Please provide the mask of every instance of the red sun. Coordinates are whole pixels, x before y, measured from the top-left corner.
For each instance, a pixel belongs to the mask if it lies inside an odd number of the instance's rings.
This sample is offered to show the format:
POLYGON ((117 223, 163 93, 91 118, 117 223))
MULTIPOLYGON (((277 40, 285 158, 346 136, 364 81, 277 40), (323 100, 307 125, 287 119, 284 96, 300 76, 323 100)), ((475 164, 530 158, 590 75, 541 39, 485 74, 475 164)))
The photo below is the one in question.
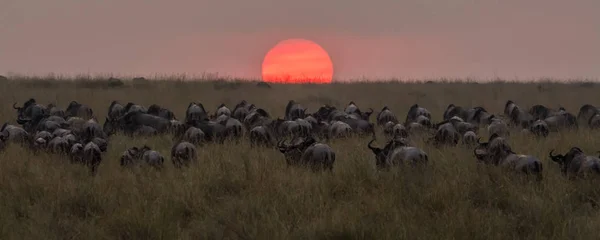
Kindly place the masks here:
POLYGON ((290 83, 331 83, 333 75, 333 65, 327 52, 319 45, 311 41, 303 39, 289 39, 280 42, 267 52, 262 64, 262 79, 267 82, 290 83))

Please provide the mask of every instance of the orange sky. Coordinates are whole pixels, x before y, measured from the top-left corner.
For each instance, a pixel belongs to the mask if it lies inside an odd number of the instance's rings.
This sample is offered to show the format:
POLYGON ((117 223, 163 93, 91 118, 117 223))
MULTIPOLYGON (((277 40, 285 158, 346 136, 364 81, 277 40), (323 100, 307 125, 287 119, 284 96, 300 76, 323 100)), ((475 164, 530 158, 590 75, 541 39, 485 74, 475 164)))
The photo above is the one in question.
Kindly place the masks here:
POLYGON ((333 62, 335 79, 368 78, 416 78, 457 77, 526 79, 541 77, 600 77, 600 69, 600 1, 592 0, 502 0, 466 0, 446 1, 440 0, 388 1, 330 0, 281 1, 269 0, 241 1, 195 1, 117 0, 95 1, 61 0, 50 1, 34 0, 2 0, 0 6, 0 74, 17 73, 42 75, 51 72, 72 74, 76 73, 155 74, 185 73, 198 75, 207 72, 240 77, 260 77, 262 60, 269 48, 285 38, 303 38, 315 41, 328 51, 333 62))

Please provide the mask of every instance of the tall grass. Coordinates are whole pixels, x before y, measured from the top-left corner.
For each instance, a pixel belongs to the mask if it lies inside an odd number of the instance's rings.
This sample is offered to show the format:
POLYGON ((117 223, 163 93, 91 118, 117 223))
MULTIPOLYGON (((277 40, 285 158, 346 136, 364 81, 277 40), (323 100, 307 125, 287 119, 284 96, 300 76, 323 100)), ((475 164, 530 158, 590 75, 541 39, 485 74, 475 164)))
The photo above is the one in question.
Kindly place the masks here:
MULTIPOLYGON (((515 151, 535 155, 544 162, 544 180, 537 182, 477 165, 471 149, 462 147, 437 149, 415 138, 415 143, 429 154, 431 166, 423 172, 400 169, 377 173, 374 166, 374 157, 366 146, 369 139, 355 138, 327 142, 338 154, 333 173, 314 173, 309 170, 286 167, 282 154, 272 149, 251 149, 247 143, 210 144, 199 148, 199 164, 189 169, 175 170, 169 161, 163 171, 148 169, 125 170, 120 168, 118 158, 125 148, 147 144, 168 156, 171 144, 170 136, 134 139, 122 136, 113 137, 96 177, 90 177, 85 167, 68 164, 66 160, 52 155, 33 155, 13 145, 0 155, 0 239, 459 239, 598 239, 600 189, 595 181, 567 181, 560 173, 557 167, 547 156, 550 148, 562 152, 573 146, 578 146, 591 155, 600 149, 597 131, 582 130, 552 134, 546 139, 536 139, 514 133, 509 139, 515 151)), ((189 101, 200 101, 213 112, 217 104, 224 103, 231 107, 243 99, 260 106, 276 116, 282 116, 286 102, 293 99, 315 111, 321 104, 333 104, 342 107, 352 100, 362 108, 380 109, 386 104, 402 119, 412 104, 416 103, 429 109, 437 121, 449 103, 465 106, 482 106, 494 113, 500 113, 508 98, 523 106, 542 104, 556 108, 560 105, 575 114, 583 103, 600 103, 599 87, 592 84, 563 84, 548 82, 519 84, 498 82, 485 84, 459 83, 370 83, 315 85, 273 85, 271 89, 259 88, 253 83, 160 81, 124 82, 123 86, 86 85, 76 81, 23 80, 5 81, 0 88, 0 121, 14 123, 16 113, 11 107, 12 101, 20 104, 31 97, 42 103, 54 103, 64 108, 72 99, 90 105, 99 119, 103 120, 111 100, 149 105, 155 103, 171 109, 181 118, 189 101)), ((482 137, 488 137, 483 128, 482 137)))

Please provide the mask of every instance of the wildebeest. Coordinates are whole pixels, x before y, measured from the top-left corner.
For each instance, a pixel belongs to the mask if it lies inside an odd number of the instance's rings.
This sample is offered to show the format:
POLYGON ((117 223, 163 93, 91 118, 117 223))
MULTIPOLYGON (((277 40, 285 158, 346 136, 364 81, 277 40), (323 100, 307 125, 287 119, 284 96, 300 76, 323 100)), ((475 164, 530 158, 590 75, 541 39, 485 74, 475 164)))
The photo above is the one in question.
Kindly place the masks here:
POLYGON ((249 134, 249 138, 251 146, 254 147, 259 146, 270 147, 274 144, 275 138, 272 132, 268 127, 260 125, 262 126, 256 126, 251 129, 249 134))
POLYGON ((561 106, 558 111, 548 108, 547 107, 543 105, 538 104, 533 106, 529 109, 528 113, 533 116, 534 119, 545 119, 551 116, 565 112, 565 109, 561 106))
POLYGON ((565 155, 560 154, 554 155, 553 154, 554 149, 549 152, 549 156, 551 160, 559 164, 562 173, 570 178, 581 177, 585 177, 589 175, 589 174, 598 175, 600 174, 600 158, 595 156, 589 156, 585 154, 580 148, 576 147, 572 147, 565 155))
POLYGON ((67 107, 65 111, 67 117, 80 117, 87 120, 88 119, 92 118, 94 116, 93 111, 90 107, 84 104, 82 104, 76 101, 71 101, 67 107))
POLYGON ((576 118, 579 125, 584 126, 585 126, 585 124, 589 123, 590 119, 591 118, 595 115, 600 113, 600 109, 592 105, 588 104, 584 104, 580 109, 578 114, 576 118))
POLYGON ((461 141, 463 145, 472 145, 476 143, 477 139, 477 135, 475 132, 471 131, 468 131, 464 133, 461 141))
POLYGON ((561 112, 558 112, 549 116, 543 120, 548 124, 548 126, 550 131, 559 131, 563 129, 572 128, 576 128, 578 127, 576 117, 570 113, 569 113, 565 111, 561 112))
POLYGON ((62 110, 58 108, 58 107, 51 103, 52 104, 48 104, 46 108, 48 112, 48 114, 52 116, 56 116, 64 118, 66 117, 66 115, 65 111, 62 110))
POLYGON ((17 123, 22 125, 23 124, 28 121, 34 118, 38 118, 38 116, 42 116, 48 114, 47 107, 37 103, 36 104, 36 100, 32 98, 29 99, 29 100, 24 103, 22 107, 17 107, 15 102, 12 107, 17 110, 17 123))
POLYGON ((164 157, 158 152, 145 145, 138 151, 141 155, 141 160, 146 164, 153 167, 157 168, 161 168, 163 165, 164 161, 164 157))
POLYGON ((191 126, 185 131, 185 132, 182 137, 182 140, 185 141, 192 143, 197 145, 203 142, 205 138, 205 134, 201 129, 191 126))
POLYGON ((208 121, 209 119, 208 113, 205 109, 202 103, 191 102, 188 106, 185 113, 185 123, 189 124, 196 121, 208 121))
POLYGON ((102 161, 102 153, 98 145, 93 142, 88 142, 90 143, 85 144, 83 151, 83 164, 84 164, 89 167, 92 174, 95 175, 98 167, 102 161))
POLYGON ((167 119, 168 120, 172 120, 176 119, 175 115, 174 114, 171 110, 164 108, 156 104, 153 104, 148 107, 147 112, 149 114, 167 119))
POLYGON ((387 106, 384 106, 381 111, 377 114, 376 120, 378 125, 380 126, 385 124, 389 122, 391 122, 395 124, 399 123, 397 118, 391 111, 387 106))
POLYGON ((213 117, 214 118, 224 115, 229 117, 230 115, 231 117, 231 111, 225 104, 221 103, 217 108, 213 117))
POLYGON ((107 116, 110 119, 117 119, 123 115, 125 114, 125 110, 124 106, 119 103, 119 102, 115 100, 114 102, 113 100, 109 106, 107 116))
POLYGON ((383 149, 372 146, 372 143, 377 139, 373 138, 368 144, 367 147, 374 153, 376 160, 376 165, 378 169, 384 169, 388 168, 392 166, 397 166, 408 165, 413 166, 426 165, 429 160, 428 155, 424 151, 419 148, 415 147, 409 145, 408 141, 404 138, 394 138, 389 141, 388 142, 383 149))
POLYGON ((29 133, 21 127, 8 124, 9 123, 4 123, 0 129, 0 134, 6 137, 5 143, 7 142, 11 142, 23 144, 28 142, 29 137, 29 133))
POLYGON ((193 144, 189 142, 181 141, 181 142, 174 144, 171 150, 171 159, 173 164, 176 168, 180 168, 183 166, 188 166, 192 163, 197 162, 197 149, 193 144))
POLYGON ((529 130, 531 133, 537 136, 546 137, 548 136, 550 131, 547 123, 543 120, 537 120, 530 125, 529 130))
POLYGON ((435 129, 437 129, 433 137, 428 140, 429 142, 433 141, 434 146, 440 146, 445 145, 454 146, 458 144, 462 136, 457 130, 452 123, 452 121, 445 121, 436 125, 435 129))
POLYGON ((510 130, 508 126, 504 121, 500 119, 495 117, 492 114, 490 121, 490 123, 487 128, 488 132, 489 135, 496 134, 502 137, 508 137, 510 134, 510 130))
POLYGON ((460 117, 462 119, 467 119, 468 117, 468 115, 467 110, 460 106, 457 106, 453 104, 449 104, 443 114, 443 120, 448 120, 453 117, 456 116, 460 117))
POLYGON ((302 107, 301 105, 293 100, 290 100, 287 105, 285 109, 285 115, 284 119, 287 120, 294 120, 298 118, 304 118, 306 113, 305 113, 307 109, 302 107))
POLYGON ((145 113, 139 112, 129 112, 118 119, 107 119, 107 123, 105 123, 105 126, 108 125, 115 129, 120 129, 132 132, 140 126, 149 126, 155 129, 159 133, 165 133, 169 131, 171 126, 171 121, 167 119, 153 115, 145 113))
POLYGON ((408 111, 404 124, 406 125, 412 122, 416 122, 416 121, 419 116, 423 116, 427 118, 427 119, 431 119, 431 113, 425 108, 421 107, 417 104, 413 104, 408 111))
POLYGON ((71 147, 69 155, 70 155, 70 159, 71 163, 83 163, 84 159, 83 160, 84 152, 84 148, 83 144, 79 143, 74 143, 71 147))
POLYGON ((370 116, 374 111, 370 107, 368 112, 362 112, 358 106, 352 101, 345 107, 344 111, 347 115, 345 116, 348 118, 356 119, 360 119, 368 121, 370 116))
POLYGON ((488 142, 481 143, 478 138, 479 145, 473 150, 474 154, 478 161, 487 164, 502 167, 514 171, 537 176, 537 180, 541 180, 543 168, 542 162, 534 156, 530 155, 517 154, 513 152, 510 146, 506 140, 495 134, 489 137, 488 142))
POLYGON ((52 153, 59 154, 65 154, 65 155, 69 153, 71 147, 66 139, 62 137, 54 137, 48 142, 47 146, 48 150, 52 153))
POLYGON ((323 170, 327 170, 332 171, 336 156, 334 151, 327 144, 319 143, 311 136, 306 137, 308 138, 298 138, 295 140, 301 140, 298 142, 292 141, 292 143, 288 144, 282 139, 277 145, 280 152, 284 154, 285 159, 288 166, 303 166, 308 167, 314 171, 323 170))

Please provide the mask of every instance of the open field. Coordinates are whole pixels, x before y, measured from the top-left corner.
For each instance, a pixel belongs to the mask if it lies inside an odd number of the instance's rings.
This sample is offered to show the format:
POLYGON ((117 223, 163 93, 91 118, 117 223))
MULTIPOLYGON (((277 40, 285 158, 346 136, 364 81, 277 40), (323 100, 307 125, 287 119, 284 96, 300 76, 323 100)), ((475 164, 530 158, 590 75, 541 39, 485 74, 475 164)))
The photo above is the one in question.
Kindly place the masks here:
MULTIPOLYGON (((366 146, 370 138, 339 139, 328 142, 337 155, 333 173, 316 173, 300 168, 288 168, 281 153, 273 149, 251 149, 248 143, 218 145, 212 144, 199 148, 200 165, 184 170, 174 170, 169 158, 163 171, 139 169, 135 171, 120 169, 118 158, 127 147, 148 144, 168 157, 171 144, 170 135, 149 139, 133 139, 123 136, 111 137, 109 148, 95 178, 89 175, 87 169, 51 155, 34 156, 14 145, 0 155, 0 239, 461 239, 598 239, 600 188, 598 182, 565 180, 557 165, 547 158, 550 149, 564 153, 572 146, 578 146, 587 153, 595 155, 600 148, 599 132, 583 128, 575 132, 552 133, 546 140, 515 134, 509 140, 515 152, 536 155, 544 163, 544 179, 540 182, 531 182, 517 176, 477 166, 472 149, 461 147, 439 149, 416 140, 417 144, 429 154, 430 168, 419 173, 408 170, 376 172, 374 156, 366 146)), ((254 83, 183 82, 127 82, 122 86, 105 82, 5 81, 0 80, 0 122, 15 122, 16 112, 11 106, 14 101, 20 104, 33 96, 40 103, 54 103, 64 109, 72 99, 90 106, 103 123, 110 101, 133 102, 147 106, 154 103, 172 110, 181 119, 189 102, 200 100, 212 113, 218 104, 224 103, 231 108, 244 99, 268 111, 275 116, 282 116, 288 100, 294 99, 313 111, 325 103, 342 108, 352 99, 363 109, 371 107, 377 112, 386 104, 403 120, 411 104, 418 103, 432 112, 434 121, 439 121, 448 104, 452 103, 466 107, 482 106, 492 113, 502 113, 506 100, 510 99, 525 107, 540 103, 555 108, 562 106, 575 115, 583 103, 598 105, 600 101, 599 87, 594 84, 523 83, 491 83, 487 84, 457 83, 410 84, 388 83, 367 83, 320 85, 274 85, 269 89, 256 87, 254 83)), ((383 137, 379 137, 377 145, 384 145, 383 137)), ((486 129, 479 132, 486 139, 486 129)))

